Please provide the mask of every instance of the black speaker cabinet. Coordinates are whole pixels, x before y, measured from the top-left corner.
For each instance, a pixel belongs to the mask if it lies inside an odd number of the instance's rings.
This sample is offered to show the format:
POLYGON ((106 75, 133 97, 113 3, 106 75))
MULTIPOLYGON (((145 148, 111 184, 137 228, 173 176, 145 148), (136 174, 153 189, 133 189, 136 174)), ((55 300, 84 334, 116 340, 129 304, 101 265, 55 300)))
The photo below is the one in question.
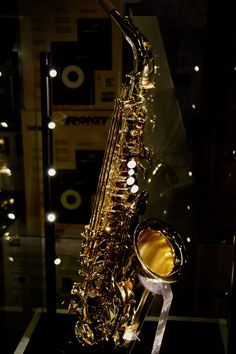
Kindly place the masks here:
POLYGON ((91 58, 84 52, 82 47, 76 42, 51 42, 51 57, 52 67, 56 69, 58 73, 56 77, 52 78, 52 100, 54 105, 91 105, 95 103, 95 92, 94 73, 94 69, 91 58))
POLYGON ((79 175, 76 171, 64 170, 59 170, 55 179, 54 192, 54 203, 57 216, 57 222, 65 224, 87 224, 89 221, 91 210, 91 193, 89 184, 81 180, 79 175))
POLYGON ((81 180, 89 184, 92 195, 96 193, 97 185, 101 168, 104 154, 104 150, 82 150, 82 149, 76 151, 76 168, 79 174, 81 180))
POLYGON ((91 58, 95 70, 112 70, 112 25, 110 17, 104 18, 94 18, 78 18, 77 22, 78 42, 83 50, 84 53, 91 58))
POLYGON ((18 54, 15 52, 11 52, 5 60, 1 61, 0 57, 0 112, 1 116, 0 121, 6 122, 8 125, 18 125, 20 120, 19 99, 19 84, 18 61, 18 54))

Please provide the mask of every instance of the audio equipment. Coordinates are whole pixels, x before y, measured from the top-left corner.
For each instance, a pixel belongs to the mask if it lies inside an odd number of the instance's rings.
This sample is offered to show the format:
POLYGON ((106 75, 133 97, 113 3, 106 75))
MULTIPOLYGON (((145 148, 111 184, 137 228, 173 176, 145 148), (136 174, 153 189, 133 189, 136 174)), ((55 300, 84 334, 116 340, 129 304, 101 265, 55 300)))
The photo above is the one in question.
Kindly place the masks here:
POLYGON ((112 24, 110 18, 79 18, 77 21, 78 38, 78 42, 85 54, 89 56, 92 62, 93 66, 95 70, 112 70, 112 24))
POLYGON ((91 193, 89 184, 84 181, 81 181, 80 177, 78 173, 72 170, 58 170, 55 179, 55 186, 54 201, 55 209, 57 216, 57 222, 64 224, 86 224, 89 220, 91 208, 91 193))
POLYGON ((51 52, 52 68, 56 69, 58 75, 52 79, 52 87, 53 105, 93 105, 95 101, 94 73, 94 69, 92 61, 89 55, 84 52, 82 46, 76 42, 70 41, 72 42, 51 42, 51 52))
POLYGON ((19 93, 19 84, 18 61, 18 54, 15 52, 11 52, 3 62, 0 58, 0 101, 1 115, 0 122, 5 122, 8 126, 12 125, 17 126, 20 120, 19 113, 20 112, 19 107, 19 102, 20 98, 19 93))
POLYGON ((103 150, 77 150, 76 153, 76 169, 78 172, 80 180, 84 182, 89 184, 89 187, 92 194, 95 194, 97 186, 99 174, 101 169, 104 152, 103 150))

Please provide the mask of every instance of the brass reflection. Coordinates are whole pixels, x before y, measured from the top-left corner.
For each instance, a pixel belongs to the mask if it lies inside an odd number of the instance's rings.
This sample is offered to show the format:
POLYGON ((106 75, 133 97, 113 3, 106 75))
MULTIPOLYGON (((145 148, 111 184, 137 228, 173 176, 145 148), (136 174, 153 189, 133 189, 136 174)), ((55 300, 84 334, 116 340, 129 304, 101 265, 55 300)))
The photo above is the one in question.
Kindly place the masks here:
POLYGON ((157 276, 165 277, 169 275, 173 270, 175 262, 175 255, 171 245, 167 239, 162 232, 154 230, 150 230, 142 230, 139 235, 138 240, 137 248, 141 262, 153 273, 157 276))

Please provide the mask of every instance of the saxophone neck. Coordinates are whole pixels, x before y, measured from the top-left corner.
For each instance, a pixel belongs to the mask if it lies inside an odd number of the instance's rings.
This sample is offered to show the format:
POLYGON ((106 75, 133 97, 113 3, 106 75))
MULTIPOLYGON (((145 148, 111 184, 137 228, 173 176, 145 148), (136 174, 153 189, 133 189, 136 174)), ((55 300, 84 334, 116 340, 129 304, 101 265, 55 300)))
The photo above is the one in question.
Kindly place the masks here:
POLYGON ((108 0, 100 0, 100 4, 108 14, 112 20, 117 26, 123 34, 125 38, 131 47, 133 54, 133 72, 129 75, 136 83, 138 91, 145 89, 149 89, 154 87, 153 79, 154 71, 154 60, 152 52, 151 44, 133 23, 131 19, 128 16, 122 17, 113 4, 108 0))

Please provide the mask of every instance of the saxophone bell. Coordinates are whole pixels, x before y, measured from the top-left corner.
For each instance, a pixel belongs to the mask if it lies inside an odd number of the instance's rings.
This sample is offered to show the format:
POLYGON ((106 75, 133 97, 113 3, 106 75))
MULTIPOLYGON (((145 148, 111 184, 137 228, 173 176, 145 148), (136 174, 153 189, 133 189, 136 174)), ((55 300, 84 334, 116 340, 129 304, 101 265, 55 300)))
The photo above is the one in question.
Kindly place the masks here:
POLYGON ((184 275, 185 266, 187 262, 187 256, 184 242, 178 233, 168 224, 156 218, 148 218, 139 223, 134 232, 133 244, 134 246, 134 263, 131 269, 135 269, 133 276, 140 278, 140 282, 136 284, 137 287, 135 291, 137 296, 138 288, 140 293, 136 298, 136 303, 133 315, 132 323, 126 327, 123 337, 124 342, 123 346, 129 346, 132 341, 136 339, 146 315, 151 307, 154 295, 150 288, 146 287, 145 283, 141 280, 139 275, 144 277, 148 280, 153 280, 158 282, 169 283, 175 282, 184 275))
POLYGON ((182 238, 171 226, 164 222, 154 218, 150 218, 142 221, 136 228, 134 234, 134 249, 137 257, 142 267, 142 271, 145 276, 149 277, 169 283, 176 282, 183 275, 187 261, 187 257, 186 248, 182 238))

